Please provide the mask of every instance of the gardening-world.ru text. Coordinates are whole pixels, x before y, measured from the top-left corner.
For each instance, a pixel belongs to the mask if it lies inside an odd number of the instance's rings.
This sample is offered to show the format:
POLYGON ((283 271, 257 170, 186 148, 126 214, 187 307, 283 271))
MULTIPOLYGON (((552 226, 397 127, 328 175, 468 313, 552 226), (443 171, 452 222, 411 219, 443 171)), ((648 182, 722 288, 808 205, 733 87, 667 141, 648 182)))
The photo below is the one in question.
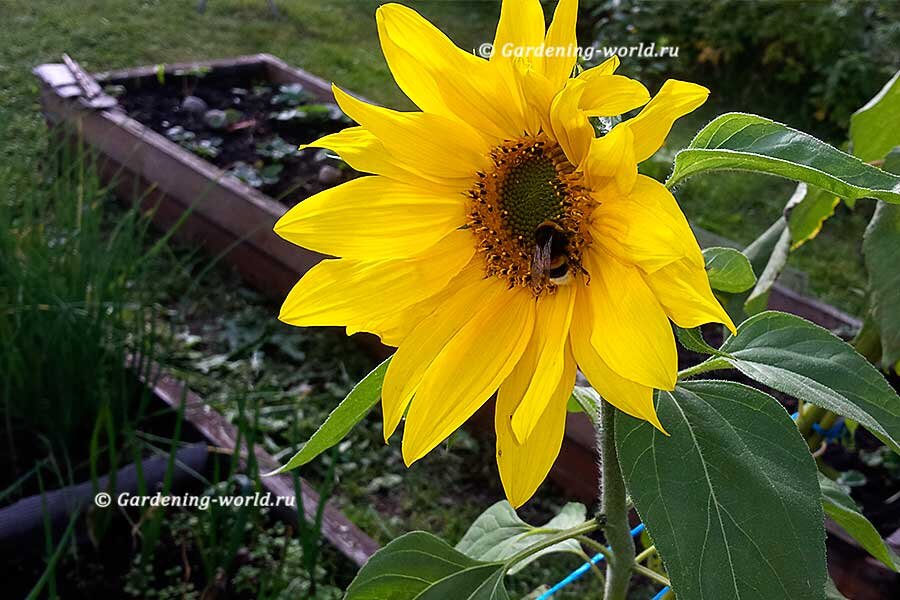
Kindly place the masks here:
POLYGON ((119 493, 114 497, 105 492, 100 492, 94 496, 94 504, 102 509, 108 507, 115 501, 116 506, 125 508, 130 507, 158 507, 197 508, 201 510, 207 510, 211 504, 223 507, 233 507, 237 508, 248 507, 272 508, 285 507, 296 507, 296 500, 295 496, 283 496, 257 492, 251 495, 224 495, 218 496, 186 494, 177 495, 157 493, 146 495, 133 494, 126 492, 119 493))
POLYGON ((578 46, 574 45, 556 46, 543 44, 535 46, 527 46, 517 45, 509 42, 495 49, 492 43, 482 43, 474 51, 479 57, 488 58, 495 52, 499 52, 501 56, 508 58, 574 57, 580 57, 587 61, 597 58, 610 58, 615 55, 621 58, 677 58, 679 53, 679 46, 658 46, 654 43, 646 44, 641 41, 638 45, 624 46, 578 46))

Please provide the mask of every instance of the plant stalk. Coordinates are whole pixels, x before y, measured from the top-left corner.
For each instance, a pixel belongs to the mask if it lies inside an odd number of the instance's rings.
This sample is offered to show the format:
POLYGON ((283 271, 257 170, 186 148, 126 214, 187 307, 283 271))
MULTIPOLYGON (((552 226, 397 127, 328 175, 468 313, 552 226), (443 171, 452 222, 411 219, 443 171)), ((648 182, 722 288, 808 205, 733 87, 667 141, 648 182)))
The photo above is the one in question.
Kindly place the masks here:
POLYGON ((612 553, 607 562, 606 582, 604 600, 626 600, 634 563, 635 547, 630 531, 625 483, 622 475, 615 442, 615 423, 616 409, 604 400, 600 406, 600 426, 598 432, 601 461, 601 510, 608 520, 604 529, 609 547, 612 553))

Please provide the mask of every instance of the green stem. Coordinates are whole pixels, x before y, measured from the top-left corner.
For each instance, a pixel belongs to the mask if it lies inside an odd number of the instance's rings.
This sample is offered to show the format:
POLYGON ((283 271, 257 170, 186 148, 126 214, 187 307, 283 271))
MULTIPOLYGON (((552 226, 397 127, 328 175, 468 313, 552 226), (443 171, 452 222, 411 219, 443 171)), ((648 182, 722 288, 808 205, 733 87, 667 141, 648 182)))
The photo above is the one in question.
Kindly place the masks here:
POLYGON ((586 564, 589 564, 592 572, 597 578, 600 582, 601 586, 605 585, 605 577, 602 572, 593 561, 591 556, 582 551, 581 550, 580 555, 586 564))
POLYGON ((630 531, 625 485, 618 458, 615 440, 615 425, 616 409, 604 400, 600 406, 600 428, 598 432, 601 463, 601 512, 608 518, 604 531, 612 554, 608 559, 604 600, 626 600, 634 563, 635 547, 630 531))
POLYGON ((730 364, 724 357, 713 357, 701 363, 678 372, 678 379, 683 380, 693 376, 715 370, 727 369, 732 368, 730 364))
POLYGON ((641 563, 645 560, 657 552, 654 544, 645 549, 635 557, 635 563, 641 563))
POLYGON ((522 560, 544 549, 555 545, 561 542, 587 534, 597 530, 601 527, 595 518, 580 525, 560 532, 528 548, 508 559, 505 564, 509 567, 522 560))
POLYGON ((612 554, 609 549, 599 542, 585 536, 578 536, 577 540, 584 545, 589 547, 598 553, 603 555, 605 560, 610 561, 612 554))
POLYGON ((641 565, 635 564, 633 568, 635 572, 665 586, 670 586, 671 584, 668 578, 648 568, 641 565))
POLYGON ((870 314, 864 321, 862 327, 852 342, 855 349, 863 356, 872 363, 877 365, 881 358, 882 351, 882 347, 879 328, 872 319, 870 314))

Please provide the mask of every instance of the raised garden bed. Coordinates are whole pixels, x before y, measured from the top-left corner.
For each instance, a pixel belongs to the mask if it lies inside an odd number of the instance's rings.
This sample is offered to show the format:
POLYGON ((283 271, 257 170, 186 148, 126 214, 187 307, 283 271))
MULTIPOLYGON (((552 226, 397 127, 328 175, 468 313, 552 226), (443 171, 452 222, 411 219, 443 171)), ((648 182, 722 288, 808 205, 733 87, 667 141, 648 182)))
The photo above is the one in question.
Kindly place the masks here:
MULTIPOLYGON (((101 172, 125 200, 135 199, 154 211, 154 221, 164 230, 181 221, 176 237, 200 244, 235 267, 248 282, 278 300, 323 256, 290 245, 273 234, 272 225, 294 202, 355 175, 314 150, 300 156, 291 156, 276 182, 263 180, 262 171, 272 163, 264 160, 255 167, 261 181, 232 176, 236 162, 246 163, 277 134, 288 144, 301 144, 342 125, 340 115, 333 112, 312 126, 296 127, 302 120, 280 119, 283 101, 295 103, 283 111, 302 111, 302 105, 327 106, 334 101, 328 84, 271 56, 257 55, 198 63, 138 68, 95 75, 95 79, 108 91, 119 94, 119 105, 98 110, 85 106, 81 87, 64 65, 43 65, 34 70, 41 82, 41 100, 48 123, 78 133, 83 141, 100 155, 101 172), (210 124, 206 112, 185 110, 186 96, 200 98, 209 109, 241 112, 222 115, 224 126, 210 124), (275 97, 301 93, 310 94, 302 103, 275 97), (323 166, 333 167, 327 178, 320 175, 323 166), (283 196, 280 202, 261 192, 283 196), (223 141, 210 143, 215 136, 223 141)), ((582 415, 571 415, 561 455, 550 475, 576 498, 594 501, 597 488, 593 429, 582 415)), ((859 321, 834 308, 776 285, 771 294, 770 307, 803 316, 828 328, 853 331, 859 327, 859 321)), ((489 406, 472 420, 483 429, 493 430, 489 406)), ((358 338, 381 357, 390 352, 367 335, 358 338)), ((882 528, 894 527, 888 517, 882 528)))
MULTIPOLYGON (((150 570, 135 570, 135 558, 140 552, 140 536, 136 536, 134 520, 140 517, 138 509, 97 508, 94 503, 96 490, 109 491, 114 499, 120 494, 152 495, 167 485, 171 495, 191 494, 198 497, 211 492, 206 478, 222 493, 243 495, 238 478, 216 483, 219 471, 214 462, 228 463, 236 452, 242 465, 247 466, 247 445, 234 426, 173 377, 154 366, 144 378, 151 396, 150 411, 154 416, 146 433, 156 432, 163 439, 177 431, 179 446, 172 463, 168 456, 157 456, 117 469, 114 478, 109 475, 98 477, 96 487, 89 477, 80 483, 56 488, 52 485, 0 508, 0 553, 7 566, 14 596, 26 596, 44 567, 45 536, 51 533, 54 541, 71 534, 80 556, 76 562, 58 561, 58 594, 75 598, 127 592, 132 597, 141 595, 141 579, 170 574, 168 568, 182 566, 182 594, 194 589, 217 589, 222 598, 252 598, 259 581, 252 581, 253 573, 265 572, 274 556, 248 551, 235 568, 236 580, 206 581, 202 573, 202 541, 195 538, 188 521, 198 518, 182 511, 163 521, 161 542, 182 548, 173 564, 172 552, 156 557, 150 570), (114 518, 104 530, 101 545, 95 545, 95 530, 102 513, 107 511, 114 518), (87 572, 94 568, 103 570, 102 578, 87 572), (234 582, 248 576, 243 590, 234 582), (119 515, 131 513, 131 523, 119 515), (185 424, 176 425, 180 415, 185 424)), ((282 506, 260 509, 260 517, 278 540, 275 557, 282 556, 298 523, 298 509, 303 511, 305 522, 314 523, 322 498, 304 479, 298 481, 302 504, 299 508, 294 480, 289 474, 262 478, 263 493, 271 493, 272 503, 284 498, 282 506)), ((346 586, 355 571, 380 547, 328 501, 322 510, 321 535, 340 555, 336 562, 345 566, 334 574, 346 586)), ((260 447, 254 446, 254 460, 261 473, 277 468, 277 462, 260 447)), ((222 526, 221 515, 209 521, 211 527, 222 526)), ((239 519, 227 527, 244 527, 239 519)), ((84 479, 84 473, 75 471, 75 479, 84 479)))

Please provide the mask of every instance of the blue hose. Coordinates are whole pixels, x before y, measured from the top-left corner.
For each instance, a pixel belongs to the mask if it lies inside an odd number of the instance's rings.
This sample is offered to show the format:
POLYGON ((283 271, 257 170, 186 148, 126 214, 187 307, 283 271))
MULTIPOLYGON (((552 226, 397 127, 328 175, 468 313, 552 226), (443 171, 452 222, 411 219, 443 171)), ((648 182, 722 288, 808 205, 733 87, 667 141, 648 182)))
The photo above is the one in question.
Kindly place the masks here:
MULTIPOLYGON (((598 553, 591 558, 590 561, 580 566, 563 579, 541 595, 537 600, 546 600, 565 587, 577 580, 590 570, 591 566, 599 563, 604 560, 604 554, 598 553)), ((630 533, 632 537, 639 535, 646 527, 641 523, 632 529, 630 533)))
MULTIPOLYGON (((826 442, 832 442, 839 438, 842 435, 845 425, 843 418, 839 418, 831 428, 825 429, 818 423, 813 423, 812 428, 813 430, 824 438, 826 442)), ((797 420, 799 413, 796 412, 791 415, 792 419, 797 420)))

